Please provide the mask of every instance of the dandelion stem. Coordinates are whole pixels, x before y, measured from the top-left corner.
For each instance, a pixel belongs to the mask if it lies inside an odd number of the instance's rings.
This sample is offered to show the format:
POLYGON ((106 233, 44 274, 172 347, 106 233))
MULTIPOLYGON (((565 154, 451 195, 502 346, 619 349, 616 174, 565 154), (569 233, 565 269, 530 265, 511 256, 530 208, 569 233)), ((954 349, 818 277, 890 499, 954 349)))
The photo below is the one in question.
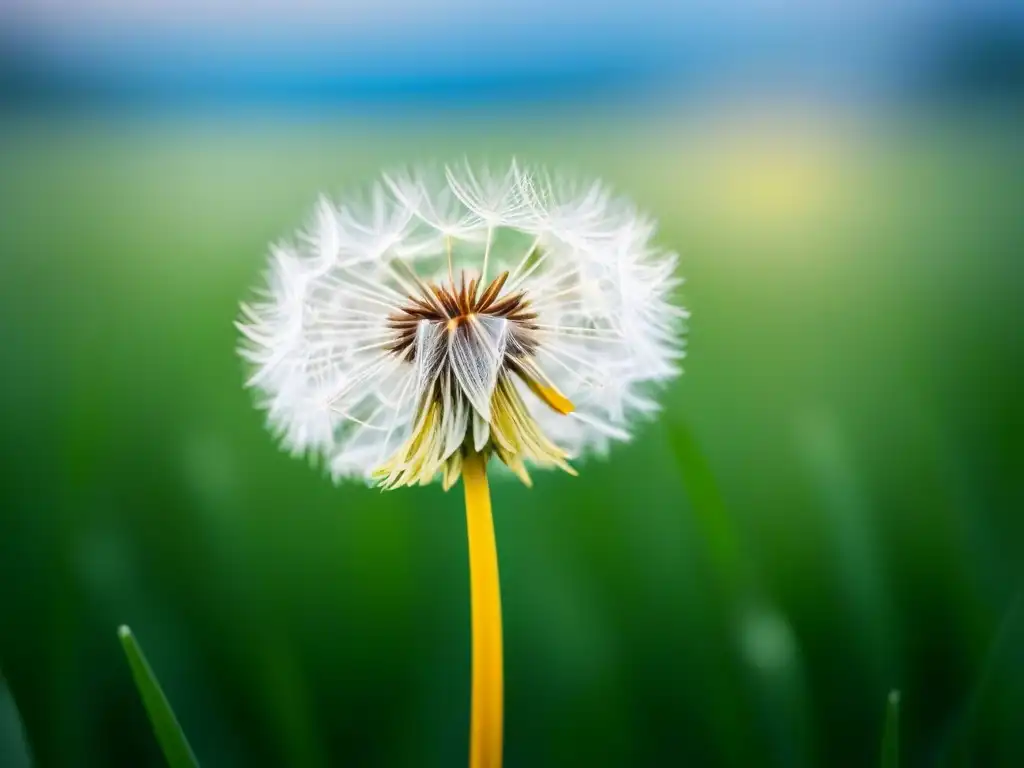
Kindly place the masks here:
POLYGON ((488 268, 489 256, 492 245, 494 232, 493 231, 493 226, 488 226, 487 233, 486 243, 484 251, 480 280, 479 279, 478 287, 486 286, 488 268))
POLYGON ((485 459, 480 453, 471 453, 463 460, 462 473, 466 504, 471 586, 472 642, 472 702, 470 752, 470 768, 500 768, 502 760, 503 716, 503 668, 500 590, 497 556, 485 459))
POLYGON ((445 235, 445 243, 447 258, 447 262, 449 281, 453 289, 455 285, 454 280, 453 255, 453 245, 451 236, 445 235))

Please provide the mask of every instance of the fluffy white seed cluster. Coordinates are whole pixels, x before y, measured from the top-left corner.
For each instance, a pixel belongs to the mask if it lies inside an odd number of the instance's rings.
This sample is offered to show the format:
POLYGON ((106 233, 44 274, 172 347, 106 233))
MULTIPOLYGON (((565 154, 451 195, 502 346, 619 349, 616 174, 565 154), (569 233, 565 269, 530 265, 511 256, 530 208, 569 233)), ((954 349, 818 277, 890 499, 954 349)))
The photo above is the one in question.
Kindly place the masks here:
POLYGON ((336 204, 322 197, 309 224, 293 242, 273 245, 265 285, 257 301, 241 306, 242 355, 253 367, 248 384, 258 391, 272 429, 291 452, 322 457, 334 478, 359 477, 390 487, 428 483, 440 475, 446 487, 456 480, 467 451, 496 455, 527 483, 527 465, 569 467, 568 461, 588 451, 605 452, 610 439, 628 440, 631 420, 657 410, 651 387, 679 374, 686 311, 671 301, 681 281, 676 275, 677 256, 652 245, 655 223, 600 184, 571 183, 513 163, 501 172, 464 166, 384 175, 363 197, 336 204))

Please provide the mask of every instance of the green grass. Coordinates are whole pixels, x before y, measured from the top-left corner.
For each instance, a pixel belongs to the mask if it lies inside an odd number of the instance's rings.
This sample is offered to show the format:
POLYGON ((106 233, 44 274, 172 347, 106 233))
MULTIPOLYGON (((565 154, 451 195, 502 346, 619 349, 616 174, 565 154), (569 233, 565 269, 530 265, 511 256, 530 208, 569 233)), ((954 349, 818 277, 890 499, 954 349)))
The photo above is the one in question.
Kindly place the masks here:
POLYGON ((465 530, 459 499, 436 488, 391 493, 331 483, 275 448, 245 390, 232 320, 263 266, 266 244, 300 223, 317 194, 367 179, 382 164, 467 152, 567 164, 606 177, 659 219, 661 242, 680 251, 693 318, 685 376, 661 395, 664 413, 604 459, 584 461, 577 479, 538 472, 535 489, 494 482, 506 639, 508 765, 864 766, 879 762, 879 699, 896 684, 907 704, 898 736, 906 764, 1024 765, 1024 667, 1012 605, 1024 559, 1020 447, 1024 434, 1019 204, 1024 186, 1024 161, 1006 124, 936 128, 934 121, 824 144, 797 142, 795 166, 757 123, 706 129, 678 118, 602 127, 584 115, 564 124, 524 119, 522 131, 496 133, 471 122, 431 127, 390 123, 386 132, 341 121, 117 121, 6 123, 0 133, 0 556, 0 663, 38 765, 160 765, 162 752, 110 632, 124 620, 144 638, 195 752, 209 765, 453 765, 465 760, 469 681, 465 530), (761 190, 786 169, 813 194, 766 206, 761 190))
POLYGON ((894 691, 889 694, 887 702, 881 753, 881 768, 899 768, 900 763, 899 732, 900 696, 899 691, 894 691))
POLYGON ((143 652, 128 626, 123 626, 118 629, 118 635, 128 662, 135 684, 169 768, 193 768, 199 764, 160 685, 143 652))

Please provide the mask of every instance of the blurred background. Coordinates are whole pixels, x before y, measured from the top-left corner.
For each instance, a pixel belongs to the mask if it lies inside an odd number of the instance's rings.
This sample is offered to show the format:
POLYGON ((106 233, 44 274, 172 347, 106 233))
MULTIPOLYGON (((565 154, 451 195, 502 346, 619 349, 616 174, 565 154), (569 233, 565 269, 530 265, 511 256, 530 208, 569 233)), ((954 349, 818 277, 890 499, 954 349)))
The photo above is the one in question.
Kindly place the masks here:
POLYGON ((432 488, 386 494, 329 480, 277 450, 246 390, 232 320, 262 272, 269 243, 301 226, 320 191, 341 196, 387 166, 463 156, 504 163, 510 155, 605 179, 661 220, 660 243, 680 251, 692 321, 686 374, 664 394, 664 413, 603 462, 584 462, 580 478, 541 474, 533 491, 505 482, 494 487, 506 634, 507 766, 865 766, 878 764, 886 695, 902 691, 902 757, 907 766, 1024 766, 1024 320, 1021 309, 1024 238, 1024 15, 1018 3, 868 0, 823 9, 806 2, 678 4, 439 0, 433 2, 10 0, 0 13, 0 766, 159 766, 162 760, 115 635, 119 623, 133 626, 200 759, 207 766, 452 766, 466 761, 470 674, 467 554, 461 496, 432 488))

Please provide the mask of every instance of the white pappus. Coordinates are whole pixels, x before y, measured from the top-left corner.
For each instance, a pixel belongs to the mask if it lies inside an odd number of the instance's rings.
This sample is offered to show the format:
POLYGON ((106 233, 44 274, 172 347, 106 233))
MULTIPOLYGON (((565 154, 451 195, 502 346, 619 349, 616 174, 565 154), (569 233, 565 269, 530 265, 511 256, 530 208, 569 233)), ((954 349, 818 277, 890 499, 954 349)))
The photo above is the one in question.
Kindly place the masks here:
POLYGON ((321 197, 309 226, 291 243, 273 245, 265 285, 254 302, 242 304, 240 353, 253 369, 248 384, 257 391, 271 427, 291 452, 322 457, 334 478, 373 478, 386 488, 428 483, 440 476, 446 488, 458 479, 466 452, 495 455, 527 484, 527 465, 572 470, 568 462, 587 452, 604 452, 610 439, 627 440, 632 419, 658 410, 651 388, 678 375, 687 312, 671 300, 682 280, 676 276, 677 255, 654 246, 655 223, 600 184, 572 184, 514 163, 500 174, 470 166, 384 175, 363 198, 337 204, 321 197))

